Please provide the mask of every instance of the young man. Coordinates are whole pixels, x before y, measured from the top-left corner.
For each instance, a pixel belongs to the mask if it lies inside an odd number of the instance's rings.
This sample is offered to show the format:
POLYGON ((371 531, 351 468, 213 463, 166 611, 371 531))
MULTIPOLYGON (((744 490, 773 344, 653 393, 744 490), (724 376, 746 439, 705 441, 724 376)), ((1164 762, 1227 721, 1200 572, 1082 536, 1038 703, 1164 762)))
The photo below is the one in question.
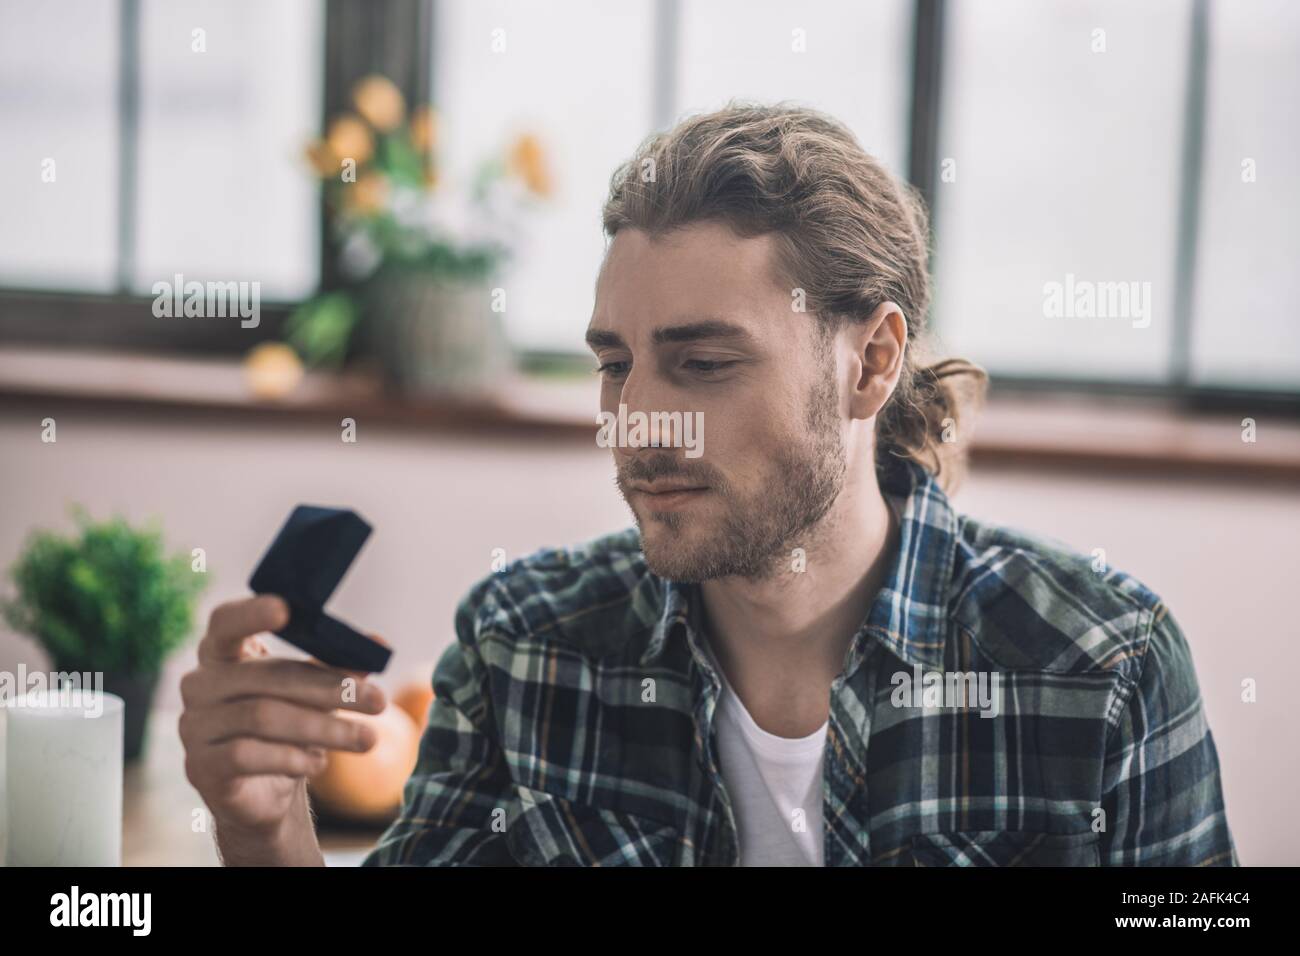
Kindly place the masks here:
MULTIPOLYGON (((957 466, 958 377, 980 373, 966 363, 923 364, 928 229, 922 207, 832 119, 806 109, 730 106, 650 139, 614 177, 603 220, 610 242, 587 335, 602 373, 602 412, 652 422, 613 448, 618 483, 638 526, 573 549, 541 551, 480 582, 457 609, 455 641, 434 674, 436 698, 401 813, 366 862, 381 865, 552 864, 719 865, 1236 865, 1215 755, 1186 641, 1165 605, 1137 580, 1019 534, 958 516, 944 494, 957 466), (703 424, 703 454, 687 454, 682 438, 687 420, 703 424)), ((320 863, 303 781, 321 766, 322 747, 368 747, 364 734, 338 717, 338 671, 261 657, 250 636, 275 627, 285 609, 272 597, 218 608, 184 688, 189 775, 211 807, 226 862, 320 863)))

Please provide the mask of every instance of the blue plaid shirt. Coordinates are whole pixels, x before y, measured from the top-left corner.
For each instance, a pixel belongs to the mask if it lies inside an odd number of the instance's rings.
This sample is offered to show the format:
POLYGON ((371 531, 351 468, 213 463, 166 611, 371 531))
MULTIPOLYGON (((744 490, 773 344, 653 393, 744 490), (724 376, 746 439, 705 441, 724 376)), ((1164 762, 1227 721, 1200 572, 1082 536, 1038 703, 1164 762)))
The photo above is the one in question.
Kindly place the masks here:
MULTIPOLYGON (((1238 865, 1224 807, 1216 749, 1206 721, 1188 644, 1165 604, 1134 578, 1056 546, 956 514, 932 476, 915 464, 899 461, 880 481, 900 517, 899 547, 887 579, 856 634, 831 689, 823 778, 824 858, 827 866, 884 865, 1238 865), (998 691, 981 701, 976 686, 998 691)), ((703 644, 698 587, 663 580, 648 570, 634 528, 573 549, 540 551, 477 584, 456 610, 456 636, 433 675, 434 701, 399 817, 384 833, 365 865, 737 865, 743 850, 721 772, 714 723, 721 683, 703 644)))

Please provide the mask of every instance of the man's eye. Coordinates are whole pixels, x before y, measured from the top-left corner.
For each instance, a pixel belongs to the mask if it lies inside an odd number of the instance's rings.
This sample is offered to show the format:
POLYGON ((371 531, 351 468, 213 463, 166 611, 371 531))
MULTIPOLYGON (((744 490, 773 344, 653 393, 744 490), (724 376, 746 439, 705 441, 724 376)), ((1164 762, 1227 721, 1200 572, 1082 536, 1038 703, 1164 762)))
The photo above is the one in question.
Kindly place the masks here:
POLYGON ((626 374, 628 362, 608 362, 600 365, 595 371, 604 376, 617 377, 626 374))
POLYGON ((738 363, 734 360, 712 360, 692 359, 684 362, 683 365, 693 371, 705 373, 711 373, 719 371, 738 363))

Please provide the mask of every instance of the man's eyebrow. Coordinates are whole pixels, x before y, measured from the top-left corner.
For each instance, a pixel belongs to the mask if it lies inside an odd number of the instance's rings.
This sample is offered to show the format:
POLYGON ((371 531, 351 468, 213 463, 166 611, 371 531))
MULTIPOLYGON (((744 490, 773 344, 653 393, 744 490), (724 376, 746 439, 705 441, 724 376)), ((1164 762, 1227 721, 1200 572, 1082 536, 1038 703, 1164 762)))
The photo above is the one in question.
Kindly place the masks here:
MULTIPOLYGON (((740 325, 718 319, 705 319, 676 325, 658 327, 652 334, 652 341, 655 345, 684 343, 705 339, 723 338, 750 342, 754 340, 751 333, 740 325)), ((586 342, 591 349, 608 348, 627 348, 625 341, 618 333, 610 330, 588 329, 585 336, 586 342)))
POLYGON ((593 349, 602 348, 626 348, 626 344, 620 335, 610 330, 588 329, 585 336, 585 340, 588 346, 593 349))
POLYGON ((661 327, 654 330, 652 340, 656 345, 670 343, 683 343, 703 339, 724 338, 741 340, 747 342, 753 341, 753 335, 742 326, 719 319, 705 319, 684 324, 661 327))

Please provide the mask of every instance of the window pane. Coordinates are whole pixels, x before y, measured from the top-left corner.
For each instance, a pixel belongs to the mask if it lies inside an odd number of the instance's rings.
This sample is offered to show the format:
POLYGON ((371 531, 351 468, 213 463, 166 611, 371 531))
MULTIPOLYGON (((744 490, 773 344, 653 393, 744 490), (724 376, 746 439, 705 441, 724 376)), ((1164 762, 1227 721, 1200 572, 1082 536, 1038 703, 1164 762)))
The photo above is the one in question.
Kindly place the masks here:
POLYGON ((0 283, 11 286, 80 290, 109 290, 115 285, 116 258, 118 149, 117 114, 118 5, 97 0, 48 0, 40 3, 6 3, 0 6, 0 126, 5 130, 0 155, 0 283))
POLYGON ((596 275, 605 248, 599 215, 614 167, 629 157, 650 128, 652 79, 653 11, 649 1, 615 3, 573 0, 546 3, 445 0, 437 4, 435 88, 442 125, 442 160, 448 167, 451 189, 463 184, 479 161, 499 153, 513 135, 533 131, 543 142, 554 183, 554 194, 521 231, 513 266, 505 278, 507 327, 517 346, 582 351, 583 335, 592 310, 596 275), (494 40, 505 48, 494 53, 494 40))
POLYGON ((304 146, 320 127, 323 21, 323 8, 319 0, 199 2, 195 0, 147 0, 142 4, 141 83, 137 246, 134 277, 137 292, 148 293, 154 282, 180 272, 189 279, 261 281, 262 300, 299 298, 313 291, 319 276, 318 189, 301 158, 304 146))
POLYGON ((1205 148, 1195 288, 1192 363, 1193 378, 1198 382, 1293 389, 1300 385, 1300 326, 1295 317, 1300 294, 1300 184, 1295 171, 1300 142, 1296 113, 1300 92, 1300 6, 1289 0, 1254 0, 1248 3, 1216 3, 1211 10, 1205 148))
POLYGON ((684 112, 718 108, 733 97, 770 102, 790 100, 824 110, 849 125, 865 148, 900 174, 906 173, 912 54, 913 6, 912 0, 894 0, 868 4, 831 0, 793 4, 785 0, 686 0, 681 5, 679 97, 684 112))
POLYGON ((977 2, 949 4, 939 156, 955 165, 955 180, 936 185, 936 325, 951 351, 982 363, 996 373, 1162 381, 1169 373, 1177 218, 1190 20, 1190 2, 977 2))

